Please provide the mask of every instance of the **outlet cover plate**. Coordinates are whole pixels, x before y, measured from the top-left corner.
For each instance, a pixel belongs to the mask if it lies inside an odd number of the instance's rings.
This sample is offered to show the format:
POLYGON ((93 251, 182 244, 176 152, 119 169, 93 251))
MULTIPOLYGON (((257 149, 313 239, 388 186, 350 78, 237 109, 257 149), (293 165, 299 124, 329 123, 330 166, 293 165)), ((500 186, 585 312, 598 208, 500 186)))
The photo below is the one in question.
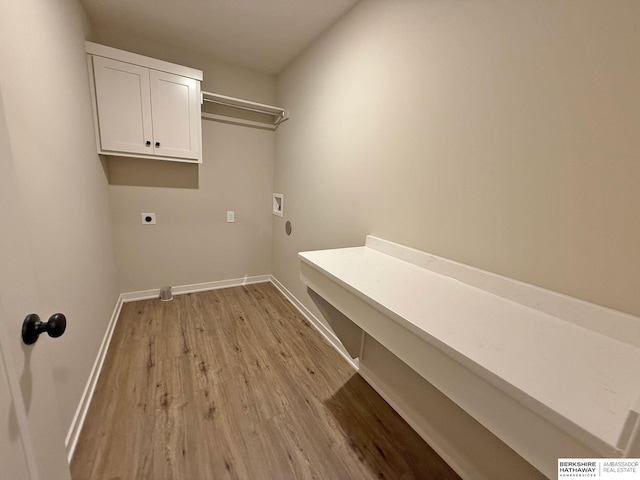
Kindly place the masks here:
POLYGON ((141 213, 141 221, 143 225, 155 225, 156 223, 156 214, 154 213, 141 213))

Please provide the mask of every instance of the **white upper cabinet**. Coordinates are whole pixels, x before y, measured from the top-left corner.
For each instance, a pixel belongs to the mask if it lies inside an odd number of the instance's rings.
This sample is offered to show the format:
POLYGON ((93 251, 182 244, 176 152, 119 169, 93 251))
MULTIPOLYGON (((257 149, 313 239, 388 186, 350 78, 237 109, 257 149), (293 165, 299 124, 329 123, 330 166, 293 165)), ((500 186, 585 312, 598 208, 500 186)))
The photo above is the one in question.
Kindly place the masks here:
POLYGON ((200 122, 201 108, 200 81, 203 75, 200 71, 87 42, 94 106, 98 152, 103 154, 191 162, 201 162, 201 126, 200 122))
POLYGON ((104 151, 149 154, 153 154, 153 138, 149 69, 111 59, 95 56, 94 60, 94 73, 98 119, 100 148, 104 151))
POLYGON ((200 134, 200 100, 199 89, 195 80, 160 71, 150 70, 151 104, 153 109, 152 124, 155 142, 154 146, 156 154, 173 157, 197 158, 201 141, 200 134))

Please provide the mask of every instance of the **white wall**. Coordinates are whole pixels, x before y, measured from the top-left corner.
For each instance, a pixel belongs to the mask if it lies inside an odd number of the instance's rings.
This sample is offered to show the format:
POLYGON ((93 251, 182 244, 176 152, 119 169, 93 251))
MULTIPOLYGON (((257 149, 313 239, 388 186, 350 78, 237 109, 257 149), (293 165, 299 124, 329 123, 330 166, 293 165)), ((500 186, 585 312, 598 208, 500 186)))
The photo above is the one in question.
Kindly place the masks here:
POLYGON ((45 320, 54 312, 64 312, 68 320, 67 330, 62 338, 48 341, 56 392, 60 404, 63 428, 68 429, 80 399, 107 325, 118 297, 114 253, 108 203, 107 181, 95 148, 84 46, 85 21, 82 10, 75 0, 3 0, 0 10, 0 81, 19 194, 17 203, 24 206, 28 235, 24 239, 32 253, 40 302, 38 314, 45 320))
MULTIPOLYGON (((292 119, 279 128, 276 138, 275 190, 285 195, 285 216, 274 219, 273 274, 312 311, 317 312, 298 278, 297 251, 363 244, 365 235, 371 234, 629 313, 640 315, 640 192, 640 54, 640 3, 633 0, 546 1, 506 0, 456 1, 364 0, 315 43, 278 77, 278 103, 290 109, 292 119), (287 238, 282 225, 290 219, 294 233, 287 238)), ((479 427, 467 432, 466 437, 478 439, 471 443, 461 441, 461 413, 448 408, 449 422, 436 423, 443 436, 489 478, 514 477, 494 472, 486 459, 497 453, 522 469, 521 479, 536 474, 479 427)), ((381 376, 404 386, 406 401, 418 410, 442 400, 414 382, 412 372, 400 365, 382 372, 384 352, 372 347, 362 362, 381 376)))
MULTIPOLYGON (((275 151, 275 133, 270 131, 203 120, 203 162, 200 166, 167 162, 110 157, 107 161, 110 183, 109 189, 120 289, 125 292, 269 274, 271 270, 271 239, 272 235, 271 200, 275 151), (141 212, 156 212, 157 226, 143 226, 140 219, 141 212), (235 223, 226 223, 226 210, 235 211, 235 223)), ((275 77, 221 62, 117 32, 95 28, 90 40, 117 48, 204 70, 203 90, 271 104, 275 102, 275 77)))

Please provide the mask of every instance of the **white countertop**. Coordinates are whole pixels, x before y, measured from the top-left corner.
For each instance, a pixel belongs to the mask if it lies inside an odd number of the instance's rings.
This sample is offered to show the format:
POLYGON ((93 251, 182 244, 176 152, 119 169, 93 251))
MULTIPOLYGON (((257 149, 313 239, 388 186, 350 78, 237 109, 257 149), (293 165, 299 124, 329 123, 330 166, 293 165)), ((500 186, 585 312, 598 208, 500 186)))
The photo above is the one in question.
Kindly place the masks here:
POLYGON ((476 373, 540 413, 567 421, 611 446, 616 446, 632 406, 640 396, 640 349, 548 314, 389 255, 368 247, 356 247, 299 253, 301 260, 331 278, 337 283, 427 342, 443 351, 476 373))

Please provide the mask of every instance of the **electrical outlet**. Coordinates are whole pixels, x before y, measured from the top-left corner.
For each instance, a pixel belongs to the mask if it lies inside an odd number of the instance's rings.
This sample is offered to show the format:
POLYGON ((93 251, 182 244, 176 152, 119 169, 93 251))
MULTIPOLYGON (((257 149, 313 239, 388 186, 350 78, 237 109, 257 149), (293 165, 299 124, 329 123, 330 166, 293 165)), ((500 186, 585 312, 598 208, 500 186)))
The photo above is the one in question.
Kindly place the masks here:
POLYGON ((143 225, 155 225, 156 223, 156 214, 154 213, 141 213, 141 220, 143 225))
POLYGON ((234 223, 235 221, 235 215, 234 211, 227 211, 227 223, 234 223))

